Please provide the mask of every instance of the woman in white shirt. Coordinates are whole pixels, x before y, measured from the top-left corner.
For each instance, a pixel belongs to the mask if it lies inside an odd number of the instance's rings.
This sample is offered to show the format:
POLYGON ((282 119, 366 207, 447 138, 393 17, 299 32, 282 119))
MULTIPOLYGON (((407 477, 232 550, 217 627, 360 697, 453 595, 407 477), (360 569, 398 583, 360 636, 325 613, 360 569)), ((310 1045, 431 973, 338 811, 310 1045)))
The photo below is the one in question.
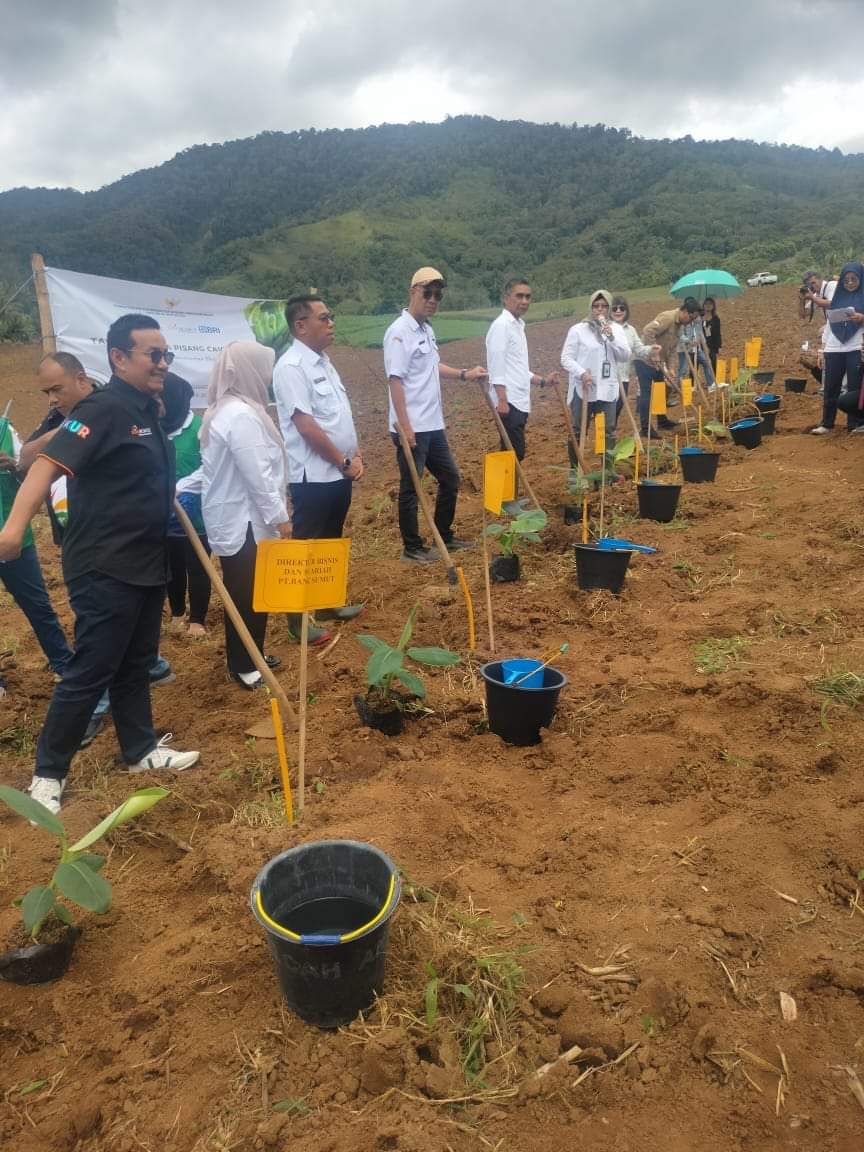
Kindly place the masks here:
MULTIPOLYGON (((848 390, 859 390, 861 375, 861 357, 864 317, 864 267, 859 261, 850 261, 843 266, 830 302, 829 321, 824 330, 823 341, 824 362, 823 373, 823 408, 821 423, 811 430, 812 434, 819 435, 827 434, 834 427, 841 388, 845 376, 848 390)), ((850 430, 858 424, 857 416, 849 413, 848 420, 850 430)))
MULTIPOLYGON (((208 393, 208 405, 200 432, 202 452, 202 512, 212 553, 220 557, 224 584, 262 654, 268 615, 252 611, 256 545, 260 539, 291 536, 286 501, 286 466, 283 439, 266 409, 275 358, 273 350, 253 342, 232 342, 225 347, 212 371, 208 393)), ((262 681, 226 612, 224 619, 229 676, 247 689, 257 688, 262 681)))
POLYGON ((617 401, 619 396, 618 365, 630 363, 631 348, 622 326, 609 320, 612 297, 606 290, 598 290, 590 298, 590 316, 570 328, 561 355, 562 366, 569 373, 569 384, 567 396, 575 427, 580 426, 583 397, 587 398, 589 418, 598 412, 605 413, 606 437, 606 452, 613 451, 617 401))

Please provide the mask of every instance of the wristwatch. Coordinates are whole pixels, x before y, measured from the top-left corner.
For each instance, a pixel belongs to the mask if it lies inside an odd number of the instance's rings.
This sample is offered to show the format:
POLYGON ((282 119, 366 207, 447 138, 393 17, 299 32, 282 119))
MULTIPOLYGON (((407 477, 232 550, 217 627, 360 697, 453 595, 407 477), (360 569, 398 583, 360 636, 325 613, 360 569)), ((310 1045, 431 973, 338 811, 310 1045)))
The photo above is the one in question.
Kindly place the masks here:
POLYGON ((347 456, 343 458, 341 469, 343 474, 347 473, 350 469, 352 465, 352 458, 347 456))

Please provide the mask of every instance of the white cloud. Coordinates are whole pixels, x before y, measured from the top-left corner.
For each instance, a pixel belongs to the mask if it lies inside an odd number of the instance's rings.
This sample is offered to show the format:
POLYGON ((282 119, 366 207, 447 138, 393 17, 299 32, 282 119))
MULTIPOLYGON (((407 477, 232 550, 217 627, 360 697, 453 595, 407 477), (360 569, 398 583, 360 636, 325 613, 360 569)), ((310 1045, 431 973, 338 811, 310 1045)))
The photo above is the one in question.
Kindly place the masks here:
POLYGON ((202 7, 164 0, 86 0, 0 1, 0 92, 4 109, 0 132, 0 188, 23 184, 93 188, 142 167, 157 165, 185 147, 272 131, 442 119, 446 114, 480 113, 506 119, 610 124, 649 137, 741 138, 857 148, 863 143, 856 117, 864 95, 859 60, 864 24, 864 4, 849 0, 734 0, 702 12, 665 10, 653 0, 620 0, 614 8, 578 0, 473 0, 440 0, 428 14, 403 0, 359 0, 317 9, 296 0, 214 0, 202 7))

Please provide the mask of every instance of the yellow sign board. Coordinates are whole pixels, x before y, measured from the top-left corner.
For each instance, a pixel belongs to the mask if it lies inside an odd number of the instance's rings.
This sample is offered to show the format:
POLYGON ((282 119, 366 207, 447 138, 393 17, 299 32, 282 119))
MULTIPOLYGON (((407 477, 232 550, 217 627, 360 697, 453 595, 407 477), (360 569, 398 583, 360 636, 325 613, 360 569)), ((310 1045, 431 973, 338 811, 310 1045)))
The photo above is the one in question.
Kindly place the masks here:
POLYGON ((762 342, 762 337, 753 337, 751 342, 755 349, 756 356, 761 357, 762 342))
POLYGON ((493 514, 500 515, 502 510, 502 503, 515 499, 516 457, 514 451, 501 451, 486 454, 484 458, 484 507, 493 514))
POLYGON ((730 373, 729 380, 730 384, 734 386, 737 382, 739 373, 739 364, 737 356, 730 358, 730 373))
POLYGON ((268 539, 258 542, 253 597, 253 609, 258 612, 299 612, 344 606, 347 599, 347 585, 350 538, 299 540, 268 539))
POLYGON ((692 378, 687 377, 682 379, 681 384, 681 390, 682 404, 686 407, 691 406, 693 401, 693 383, 692 378))
POLYGON ((716 364, 716 383, 723 384, 727 383, 727 362, 725 358, 718 358, 716 364))
POLYGON ((652 381, 650 400, 650 415, 665 415, 667 411, 666 388, 665 381, 662 380, 652 381))
POLYGON ((595 442, 594 449, 596 454, 601 455, 605 452, 606 438, 606 420, 605 413, 601 412, 596 412, 594 419, 594 426, 595 442))
POLYGON ((747 369, 759 369, 760 349, 756 342, 752 340, 745 342, 744 364, 747 369))

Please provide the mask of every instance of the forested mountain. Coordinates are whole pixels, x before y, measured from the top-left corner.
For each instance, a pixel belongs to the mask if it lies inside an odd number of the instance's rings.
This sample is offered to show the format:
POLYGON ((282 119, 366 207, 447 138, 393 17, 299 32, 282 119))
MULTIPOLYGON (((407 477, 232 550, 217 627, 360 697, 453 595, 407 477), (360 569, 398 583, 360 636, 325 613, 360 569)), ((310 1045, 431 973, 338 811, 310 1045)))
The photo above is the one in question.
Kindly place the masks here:
POLYGON ((191 148, 156 168, 142 170, 96 192, 18 188, 0 195, 0 279, 16 283, 27 275, 30 252, 40 250, 49 266, 243 295, 280 297, 315 284, 341 311, 392 311, 403 298, 407 279, 417 265, 432 262, 448 273, 450 308, 485 306, 496 299, 502 278, 515 271, 530 274, 541 298, 570 296, 598 285, 633 288, 664 283, 697 266, 721 266, 743 277, 764 267, 791 278, 810 265, 824 269, 864 250, 864 155, 735 141, 707 142, 636 139, 626 130, 499 121, 482 117, 456 117, 439 124, 387 125, 370 129, 264 133, 255 138, 191 148))

